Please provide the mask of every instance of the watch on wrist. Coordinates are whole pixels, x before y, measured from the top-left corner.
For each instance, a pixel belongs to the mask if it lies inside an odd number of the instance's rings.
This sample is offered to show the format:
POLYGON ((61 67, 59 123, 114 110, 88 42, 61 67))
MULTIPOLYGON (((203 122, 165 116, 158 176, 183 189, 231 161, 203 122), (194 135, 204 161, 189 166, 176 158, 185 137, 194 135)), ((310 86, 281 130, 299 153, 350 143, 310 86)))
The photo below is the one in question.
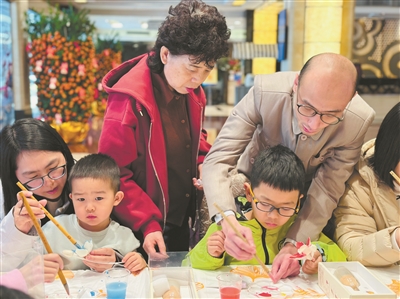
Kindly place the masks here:
MULTIPOLYGON (((223 216, 219 213, 218 213, 214 216, 214 220, 217 225, 221 225, 221 221, 223 220, 223 216)), ((236 215, 234 211, 232 210, 226 210, 228 211, 224 211, 225 216, 236 215)))
POLYGON ((319 244, 315 244, 315 245, 317 249, 320 253, 322 258, 322 262, 326 262, 327 260, 327 258, 325 254, 323 247, 322 249, 321 246, 319 244))
POLYGON ((294 240, 290 238, 286 238, 284 242, 283 241, 283 246, 284 246, 288 243, 289 243, 293 244, 297 249, 297 241, 294 240))

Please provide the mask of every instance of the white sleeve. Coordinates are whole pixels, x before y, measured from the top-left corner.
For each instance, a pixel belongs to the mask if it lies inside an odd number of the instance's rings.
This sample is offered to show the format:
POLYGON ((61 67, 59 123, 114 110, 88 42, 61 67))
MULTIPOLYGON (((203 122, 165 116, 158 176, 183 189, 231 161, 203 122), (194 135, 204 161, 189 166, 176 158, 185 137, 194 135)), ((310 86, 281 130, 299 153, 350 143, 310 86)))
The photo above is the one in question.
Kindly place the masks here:
POLYGON ((29 235, 22 232, 17 229, 14 223, 14 219, 13 215, 14 207, 2 220, 0 224, 1 256, 2 263, 1 264, 1 272, 9 271, 18 267, 32 249, 34 244, 39 238, 37 235, 29 235))

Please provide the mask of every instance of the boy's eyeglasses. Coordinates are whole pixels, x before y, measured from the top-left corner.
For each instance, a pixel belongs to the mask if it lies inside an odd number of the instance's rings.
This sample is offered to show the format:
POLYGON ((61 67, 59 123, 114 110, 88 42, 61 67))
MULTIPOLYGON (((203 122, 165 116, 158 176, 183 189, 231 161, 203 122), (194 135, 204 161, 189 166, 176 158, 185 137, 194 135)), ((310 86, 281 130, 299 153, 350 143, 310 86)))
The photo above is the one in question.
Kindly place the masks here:
POLYGON ((296 205, 296 208, 282 207, 278 208, 270 204, 263 202, 259 202, 255 197, 252 189, 251 186, 249 190, 257 209, 263 212, 273 212, 275 209, 282 216, 286 217, 290 217, 298 213, 299 209, 298 207, 299 205, 299 199, 296 205))
POLYGON ((36 190, 40 188, 44 185, 44 179, 46 176, 53 180, 55 180, 59 179, 65 175, 66 171, 66 164, 65 164, 49 171, 48 174, 45 175, 41 177, 30 180, 27 182, 23 184, 26 188, 27 190, 32 191, 36 190))
MULTIPOLYGON (((300 114, 307 117, 312 117, 316 115, 317 113, 320 117, 321 121, 329 125, 335 125, 337 124, 344 119, 344 116, 340 118, 332 114, 323 114, 319 112, 314 108, 310 106, 306 105, 298 104, 298 97, 297 100, 297 109, 300 114)), ((298 96, 302 97, 301 96, 298 90, 298 96)))

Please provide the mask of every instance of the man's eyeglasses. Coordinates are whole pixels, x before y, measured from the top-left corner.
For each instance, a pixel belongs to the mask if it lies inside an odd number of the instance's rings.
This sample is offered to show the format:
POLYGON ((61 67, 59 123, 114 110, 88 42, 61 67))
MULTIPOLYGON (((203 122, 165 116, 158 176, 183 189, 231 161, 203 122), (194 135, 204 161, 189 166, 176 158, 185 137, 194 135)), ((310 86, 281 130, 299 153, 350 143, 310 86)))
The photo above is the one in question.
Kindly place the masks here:
MULTIPOLYGON (((297 109, 300 114, 307 117, 312 117, 316 115, 317 113, 320 117, 321 121, 329 125, 333 125, 337 124, 344 119, 344 116, 340 118, 332 114, 323 114, 319 112, 314 108, 310 106, 306 105, 298 104, 298 97, 297 100, 297 109)), ((298 96, 302 97, 301 96, 298 88, 298 96)))
POLYGON ((46 176, 53 180, 55 180, 59 179, 65 175, 66 171, 66 164, 65 164, 49 171, 48 174, 41 177, 30 180, 27 182, 23 184, 26 188, 28 191, 32 191, 36 190, 40 188, 44 185, 44 179, 46 176))
POLYGON ((286 217, 290 217, 298 213, 299 209, 298 207, 299 205, 299 199, 298 201, 295 208, 283 207, 278 208, 270 204, 263 202, 258 201, 255 197, 252 189, 250 186, 250 194, 255 204, 257 209, 263 212, 273 212, 275 209, 282 216, 286 217))

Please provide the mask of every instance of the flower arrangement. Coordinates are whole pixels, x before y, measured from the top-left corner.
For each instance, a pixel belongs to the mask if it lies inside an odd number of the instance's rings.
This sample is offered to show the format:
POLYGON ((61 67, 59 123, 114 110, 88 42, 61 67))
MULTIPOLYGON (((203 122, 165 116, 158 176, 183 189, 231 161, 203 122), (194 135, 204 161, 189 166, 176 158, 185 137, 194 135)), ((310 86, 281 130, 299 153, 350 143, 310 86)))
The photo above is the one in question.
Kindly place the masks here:
POLYGON ((96 65, 95 82, 95 92, 94 96, 95 100, 92 104, 92 113, 95 115, 103 115, 106 107, 107 94, 104 90, 102 84, 102 80, 105 75, 111 70, 121 64, 122 59, 121 55, 122 49, 122 45, 118 38, 117 34, 116 34, 112 36, 107 36, 103 38, 99 37, 97 38, 96 47, 96 52, 94 60, 93 65, 96 65))
POLYGON ((51 10, 49 14, 39 13, 32 17, 27 15, 26 21, 27 25, 27 32, 31 41, 27 48, 29 56, 29 63, 36 77, 38 106, 48 122, 54 122, 58 124, 71 121, 86 123, 90 115, 90 106, 94 99, 94 91, 95 69, 93 62, 95 55, 95 49, 91 36, 95 29, 88 17, 88 11, 84 10, 76 12, 72 6, 62 11, 57 7, 51 10))

